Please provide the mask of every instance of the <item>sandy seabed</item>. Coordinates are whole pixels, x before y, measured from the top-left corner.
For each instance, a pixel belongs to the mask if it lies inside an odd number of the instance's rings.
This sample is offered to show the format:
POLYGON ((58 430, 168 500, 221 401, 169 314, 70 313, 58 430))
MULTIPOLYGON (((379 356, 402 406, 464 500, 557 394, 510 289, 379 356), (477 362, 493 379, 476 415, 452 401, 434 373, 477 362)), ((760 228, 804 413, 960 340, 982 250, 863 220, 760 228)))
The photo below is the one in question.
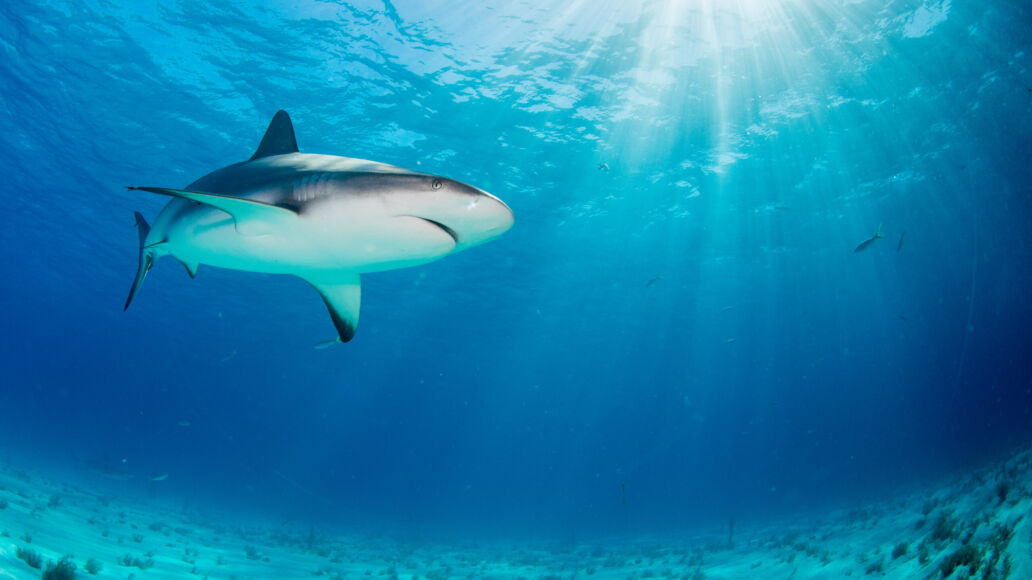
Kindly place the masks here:
POLYGON ((373 578, 434 580, 451 578, 520 579, 750 579, 933 578, 1032 579, 1032 449, 1024 449, 1003 461, 894 498, 803 517, 735 527, 733 538, 715 532, 588 541, 506 543, 470 540, 440 541, 373 535, 332 535, 296 526, 233 525, 191 509, 177 509, 165 502, 90 490, 23 466, 5 465, 0 472, 0 580, 38 578, 169 579, 173 578, 250 579, 373 578))

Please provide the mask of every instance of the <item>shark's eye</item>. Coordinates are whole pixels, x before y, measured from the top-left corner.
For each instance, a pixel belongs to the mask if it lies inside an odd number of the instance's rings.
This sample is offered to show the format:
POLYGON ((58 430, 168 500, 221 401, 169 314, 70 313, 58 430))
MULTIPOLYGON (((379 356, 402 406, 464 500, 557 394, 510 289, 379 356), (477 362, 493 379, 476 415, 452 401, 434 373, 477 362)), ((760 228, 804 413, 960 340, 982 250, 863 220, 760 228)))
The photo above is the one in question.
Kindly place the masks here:
POLYGON ((432 183, 431 184, 433 190, 437 190, 441 188, 442 186, 442 182, 438 179, 433 179, 432 183))

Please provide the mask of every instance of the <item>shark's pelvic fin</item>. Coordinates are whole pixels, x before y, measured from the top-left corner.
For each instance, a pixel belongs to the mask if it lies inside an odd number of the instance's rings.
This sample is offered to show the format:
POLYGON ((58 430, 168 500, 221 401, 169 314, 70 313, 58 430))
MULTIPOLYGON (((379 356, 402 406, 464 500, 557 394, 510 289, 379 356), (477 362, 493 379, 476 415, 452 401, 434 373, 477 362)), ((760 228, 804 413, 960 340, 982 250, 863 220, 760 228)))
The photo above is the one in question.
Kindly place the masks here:
POLYGON ((134 212, 135 220, 139 235, 139 248, 138 269, 127 298, 123 310, 127 310, 143 282, 149 270, 153 266, 154 260, 153 250, 145 246, 145 242, 150 230, 150 228, 145 219, 139 212, 134 212))
POLYGON ((334 277, 333 281, 313 280, 306 279, 321 295, 328 309, 334 324, 338 332, 340 342, 349 342, 354 336, 358 325, 361 297, 361 285, 359 273, 347 273, 334 277))
POLYGON ((129 186, 127 189, 145 191, 190 200, 219 209, 231 215, 234 219, 238 232, 249 235, 262 235, 268 233, 268 225, 278 219, 297 217, 297 212, 285 207, 254 200, 218 194, 159 187, 143 187, 129 186))
POLYGON ((280 110, 274 116, 258 148, 250 160, 256 160, 264 157, 299 152, 292 124, 288 114, 284 110, 280 110))
POLYGON ((199 267, 199 263, 195 262, 191 263, 184 260, 176 256, 177 261, 178 261, 183 265, 191 279, 195 278, 199 267))

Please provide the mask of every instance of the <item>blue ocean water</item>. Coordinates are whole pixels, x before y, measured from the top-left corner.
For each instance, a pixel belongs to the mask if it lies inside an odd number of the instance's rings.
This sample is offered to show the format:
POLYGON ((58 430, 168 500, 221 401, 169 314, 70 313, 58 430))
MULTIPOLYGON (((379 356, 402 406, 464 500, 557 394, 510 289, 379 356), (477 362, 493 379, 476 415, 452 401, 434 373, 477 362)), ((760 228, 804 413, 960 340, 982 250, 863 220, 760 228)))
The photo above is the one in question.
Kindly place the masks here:
POLYGON ((1032 212, 1028 169, 1032 151, 1031 16, 1026 2, 754 0, 551 3, 531 2, 19 2, 0 5, 0 160, 4 182, 0 445, 9 456, 72 469, 106 460, 140 480, 166 472, 160 493, 241 514, 356 528, 539 537, 639 534, 805 513, 884 494, 993 460, 1029 440, 1032 430, 1032 212), (372 159, 469 182, 504 199, 516 214, 516 227, 496 241, 424 266, 364 276, 362 323, 355 341, 323 351, 312 347, 335 333, 319 296, 300 279, 202 267, 194 281, 172 260, 159 261, 127 314, 121 308, 136 265, 135 209, 152 219, 167 201, 124 185, 182 187, 209 171, 250 157, 277 109, 291 112, 301 151, 372 159), (885 237, 855 253, 880 228, 885 237))

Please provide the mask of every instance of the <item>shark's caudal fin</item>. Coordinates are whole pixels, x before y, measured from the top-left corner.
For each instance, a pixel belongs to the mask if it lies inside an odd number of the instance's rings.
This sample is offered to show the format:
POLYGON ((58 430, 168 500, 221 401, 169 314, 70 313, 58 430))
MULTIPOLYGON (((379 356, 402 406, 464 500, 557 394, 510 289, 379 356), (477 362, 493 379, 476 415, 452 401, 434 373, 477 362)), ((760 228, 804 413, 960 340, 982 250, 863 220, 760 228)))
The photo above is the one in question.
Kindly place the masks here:
POLYGON ((280 110, 274 116, 257 150, 250 160, 258 159, 269 156, 299 152, 291 120, 285 110, 280 110))
POLYGON ((334 324, 338 332, 340 342, 349 342, 354 336, 358 325, 361 299, 361 283, 359 273, 346 273, 336 277, 331 281, 325 281, 305 280, 320 293, 328 309, 334 324))
POLYGON ((127 310, 136 294, 141 286, 149 270, 152 266, 154 262, 153 251, 145 247, 145 242, 150 228, 143 216, 138 212, 134 212, 137 227, 139 234, 139 249, 138 268, 123 310, 127 310))

